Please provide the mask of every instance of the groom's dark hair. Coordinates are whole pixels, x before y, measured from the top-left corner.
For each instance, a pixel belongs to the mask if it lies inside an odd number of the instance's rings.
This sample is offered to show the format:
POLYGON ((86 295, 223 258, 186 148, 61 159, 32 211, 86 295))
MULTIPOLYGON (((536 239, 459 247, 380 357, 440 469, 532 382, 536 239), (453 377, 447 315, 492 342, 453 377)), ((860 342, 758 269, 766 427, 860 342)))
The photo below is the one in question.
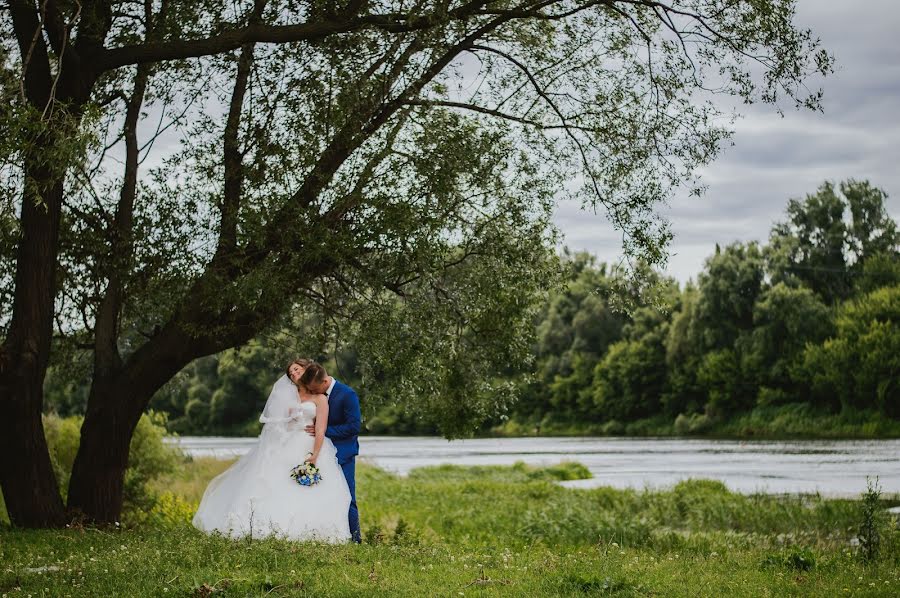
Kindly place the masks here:
POLYGON ((307 366, 303 374, 300 379, 300 383, 307 387, 312 384, 317 384, 323 382, 327 377, 327 372, 321 364, 314 362, 307 366))

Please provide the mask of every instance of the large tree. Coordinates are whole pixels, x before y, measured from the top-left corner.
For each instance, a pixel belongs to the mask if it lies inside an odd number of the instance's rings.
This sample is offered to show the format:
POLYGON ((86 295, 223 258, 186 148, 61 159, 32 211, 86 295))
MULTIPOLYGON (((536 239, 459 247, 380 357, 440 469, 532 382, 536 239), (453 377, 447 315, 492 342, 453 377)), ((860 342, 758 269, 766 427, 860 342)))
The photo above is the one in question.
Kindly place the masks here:
POLYGON ((706 259, 704 270, 698 277, 699 296, 695 315, 701 334, 700 343, 703 350, 731 349, 739 336, 749 331, 753 326, 753 314, 754 306, 764 286, 765 265, 760 248, 756 242, 746 244, 735 242, 722 249, 716 244, 715 254, 706 259))
POLYGON ((866 278, 867 263, 882 261, 887 265, 900 259, 900 231, 887 211, 887 193, 867 182, 850 179, 836 184, 824 182, 814 194, 808 194, 804 200, 790 199, 786 211, 787 219, 773 226, 767 251, 769 266, 774 281, 785 281, 793 284, 802 283, 818 294, 827 304, 832 305, 849 297, 857 280, 866 278))
POLYGON ((193 359, 247 342, 300 301, 367 328, 360 354, 363 377, 437 412, 447 434, 456 433, 508 403, 487 381, 484 367, 522 359, 530 297, 548 282, 549 210, 561 187, 607 215, 622 233, 626 252, 656 265, 664 261, 668 229, 652 208, 680 184, 692 184, 695 168, 710 161, 728 134, 709 91, 716 90, 743 100, 819 108, 819 93, 807 94, 807 76, 828 71, 832 62, 809 32, 794 27, 794 0, 574 1, 307 2, 264 0, 238 2, 9 0, 2 14, 4 89, 3 125, 11 151, 3 155, 18 219, 4 218, 4 339, 0 353, 0 482, 12 522, 29 526, 55 525, 65 518, 41 430, 42 389, 56 320, 66 341, 93 354, 92 383, 67 505, 96 521, 118 518, 129 438, 152 394, 193 359), (159 128, 180 132, 180 147, 160 169, 140 171, 156 133, 139 140, 140 123, 161 117, 159 128))

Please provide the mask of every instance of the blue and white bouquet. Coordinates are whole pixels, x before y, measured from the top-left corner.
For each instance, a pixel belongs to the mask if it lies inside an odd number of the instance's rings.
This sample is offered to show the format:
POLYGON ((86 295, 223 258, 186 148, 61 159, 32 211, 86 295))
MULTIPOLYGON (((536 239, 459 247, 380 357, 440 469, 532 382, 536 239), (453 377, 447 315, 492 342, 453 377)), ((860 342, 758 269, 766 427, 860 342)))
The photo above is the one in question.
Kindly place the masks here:
MULTIPOLYGON (((305 461, 291 469, 290 475, 300 486, 312 486, 318 484, 323 479, 317 466, 305 461)), ((311 452, 306 455, 311 456, 311 452)))

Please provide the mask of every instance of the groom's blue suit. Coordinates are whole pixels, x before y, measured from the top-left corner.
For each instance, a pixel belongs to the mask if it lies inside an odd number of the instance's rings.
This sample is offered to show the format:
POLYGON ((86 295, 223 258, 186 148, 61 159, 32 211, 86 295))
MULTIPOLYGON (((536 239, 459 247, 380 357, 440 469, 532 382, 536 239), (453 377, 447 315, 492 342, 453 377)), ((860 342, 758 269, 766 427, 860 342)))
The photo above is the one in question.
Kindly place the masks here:
POLYGON ((359 452, 358 434, 361 428, 361 413, 359 400, 355 390, 336 380, 328 396, 329 411, 328 418, 328 424, 325 435, 331 439, 336 449, 338 461, 342 468, 351 493, 351 501, 348 515, 350 531, 355 542, 361 542, 359 517, 355 493, 355 457, 359 452))

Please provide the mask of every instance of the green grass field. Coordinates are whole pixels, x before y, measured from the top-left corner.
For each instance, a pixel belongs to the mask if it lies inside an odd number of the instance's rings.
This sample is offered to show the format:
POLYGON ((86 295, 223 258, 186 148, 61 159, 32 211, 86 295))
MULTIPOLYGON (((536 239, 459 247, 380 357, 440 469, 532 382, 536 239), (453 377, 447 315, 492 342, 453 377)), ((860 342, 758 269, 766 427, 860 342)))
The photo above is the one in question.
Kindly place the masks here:
POLYGON ((806 497, 745 496, 732 493, 717 482, 689 481, 663 492, 623 491, 610 489, 572 490, 558 486, 554 480, 585 476, 584 467, 574 463, 540 470, 526 466, 464 468, 449 466, 418 469, 403 479, 361 463, 358 474, 358 495, 366 544, 338 546, 292 543, 275 539, 234 541, 202 535, 187 522, 208 480, 228 464, 210 460, 195 460, 154 485, 161 496, 151 513, 136 514, 120 528, 29 531, 0 530, 0 594, 10 596, 563 596, 592 595, 645 596, 895 596, 900 594, 900 535, 883 519, 880 556, 864 564, 852 542, 861 524, 860 502, 806 497))

